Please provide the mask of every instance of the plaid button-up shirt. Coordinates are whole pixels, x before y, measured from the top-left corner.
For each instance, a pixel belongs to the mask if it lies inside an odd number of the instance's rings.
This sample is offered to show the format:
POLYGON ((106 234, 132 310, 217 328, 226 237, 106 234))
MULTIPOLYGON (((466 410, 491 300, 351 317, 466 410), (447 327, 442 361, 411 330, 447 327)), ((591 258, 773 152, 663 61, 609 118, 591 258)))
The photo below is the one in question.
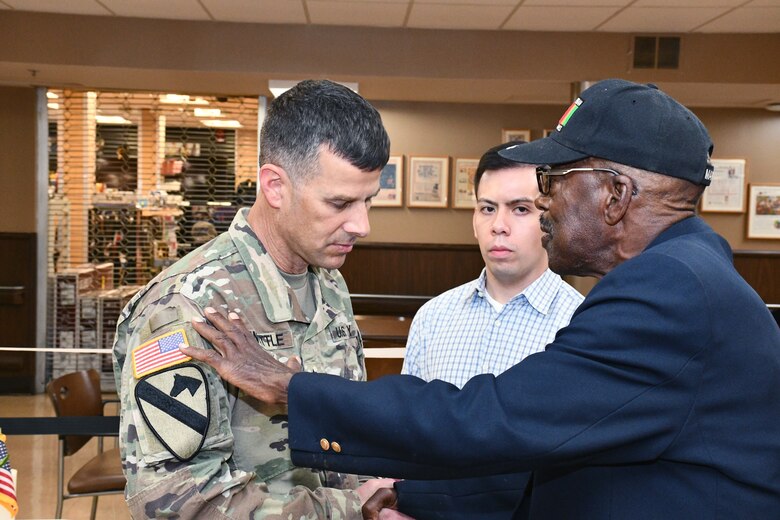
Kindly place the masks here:
POLYGON ((549 269, 523 291, 506 303, 499 313, 486 299, 486 272, 484 268, 479 278, 444 293, 426 303, 417 313, 411 325, 402 372, 427 380, 440 379, 461 387, 473 376, 486 373, 498 375, 531 354, 541 351, 553 340, 557 331, 568 324, 572 314, 582 301, 584 297, 549 269))

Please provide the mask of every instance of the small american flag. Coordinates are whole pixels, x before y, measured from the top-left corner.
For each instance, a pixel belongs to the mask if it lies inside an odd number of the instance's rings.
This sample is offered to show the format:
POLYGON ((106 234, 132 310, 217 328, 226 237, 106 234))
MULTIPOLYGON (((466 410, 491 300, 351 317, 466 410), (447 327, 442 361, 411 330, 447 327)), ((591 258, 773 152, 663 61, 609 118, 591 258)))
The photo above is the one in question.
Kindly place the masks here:
POLYGON ((135 378, 139 378, 150 373, 166 367, 172 366, 190 359, 192 359, 184 354, 177 348, 181 344, 189 345, 186 338, 186 335, 183 329, 179 329, 153 339, 133 351, 133 365, 135 378))
POLYGON ((7 511, 10 518, 15 518, 18 511, 18 506, 16 494, 16 485, 15 470, 12 470, 9 462, 7 449, 5 443, 6 437, 0 432, 0 507, 4 507, 7 511))

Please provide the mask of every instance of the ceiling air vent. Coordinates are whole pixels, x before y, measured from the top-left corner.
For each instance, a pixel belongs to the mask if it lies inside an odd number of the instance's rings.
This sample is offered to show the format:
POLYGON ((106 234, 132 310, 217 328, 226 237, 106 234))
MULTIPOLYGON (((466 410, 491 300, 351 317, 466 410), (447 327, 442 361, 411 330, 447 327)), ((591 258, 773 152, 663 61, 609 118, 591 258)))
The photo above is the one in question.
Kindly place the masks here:
POLYGON ((680 41, 680 37, 656 37, 638 36, 634 38, 633 67, 637 69, 677 69, 679 65, 680 41))

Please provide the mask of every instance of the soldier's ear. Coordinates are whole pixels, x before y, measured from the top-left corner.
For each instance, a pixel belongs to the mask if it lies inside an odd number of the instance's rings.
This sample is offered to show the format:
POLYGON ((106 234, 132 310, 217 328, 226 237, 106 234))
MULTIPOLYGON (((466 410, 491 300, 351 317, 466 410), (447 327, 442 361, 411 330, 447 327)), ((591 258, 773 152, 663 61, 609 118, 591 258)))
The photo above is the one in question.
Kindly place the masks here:
POLYGON ((265 164, 260 167, 259 178, 259 190, 270 206, 277 209, 281 206, 284 199, 285 186, 289 184, 289 179, 284 169, 276 165, 270 164, 265 164))

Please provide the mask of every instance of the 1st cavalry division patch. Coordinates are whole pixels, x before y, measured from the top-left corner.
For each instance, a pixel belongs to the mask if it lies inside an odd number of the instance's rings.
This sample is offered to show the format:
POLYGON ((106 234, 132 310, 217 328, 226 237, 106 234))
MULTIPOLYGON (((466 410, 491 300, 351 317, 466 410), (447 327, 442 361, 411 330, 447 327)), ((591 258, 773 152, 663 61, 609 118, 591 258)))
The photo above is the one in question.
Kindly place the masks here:
POLYGON ((138 408, 150 430, 170 453, 179 460, 185 462, 193 458, 199 451, 205 439, 210 421, 209 394, 207 380, 201 368, 191 364, 184 364, 163 370, 143 378, 135 386, 135 397, 138 408))
POLYGON ((189 346, 184 329, 178 329, 154 338, 135 349, 132 353, 134 377, 137 379, 162 369, 176 365, 190 360, 191 358, 183 354, 178 347, 182 343, 189 346))

